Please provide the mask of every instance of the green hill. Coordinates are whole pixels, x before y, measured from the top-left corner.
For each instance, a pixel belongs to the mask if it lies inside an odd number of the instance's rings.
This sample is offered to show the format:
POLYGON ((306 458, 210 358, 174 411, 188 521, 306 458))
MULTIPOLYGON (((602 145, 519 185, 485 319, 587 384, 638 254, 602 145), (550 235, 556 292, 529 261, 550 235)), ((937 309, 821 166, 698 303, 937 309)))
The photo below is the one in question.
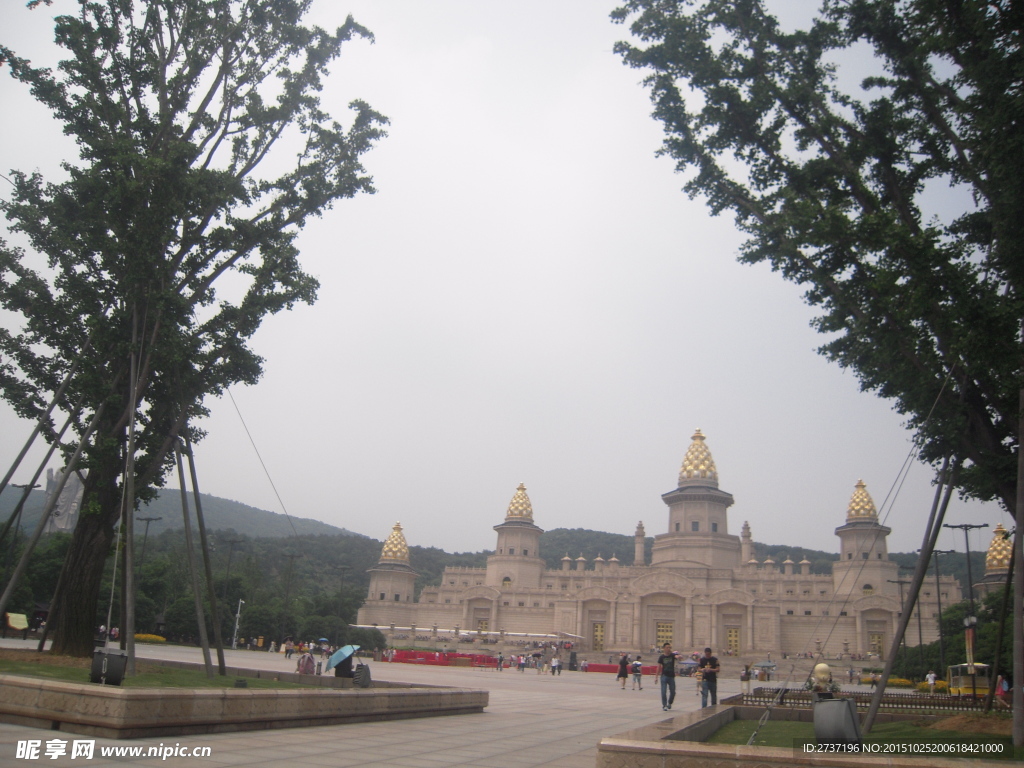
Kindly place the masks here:
MULTIPOLYGON (((252 538, 276 538, 297 535, 361 535, 317 520, 292 516, 290 524, 288 516, 260 509, 238 502, 206 494, 200 494, 207 529, 212 531, 230 529, 244 532, 252 538)), ((179 490, 164 490, 148 504, 142 506, 136 516, 162 518, 150 524, 149 535, 157 535, 167 530, 181 529, 184 524, 179 490)), ((26 504, 21 525, 22 530, 30 530, 37 524, 45 499, 43 491, 35 490, 26 504)), ((0 517, 6 522, 21 496, 17 489, 7 488, 0 496, 0 517)), ((190 513, 195 527, 195 511, 190 497, 190 513)), ((140 533, 145 526, 139 525, 140 533)))

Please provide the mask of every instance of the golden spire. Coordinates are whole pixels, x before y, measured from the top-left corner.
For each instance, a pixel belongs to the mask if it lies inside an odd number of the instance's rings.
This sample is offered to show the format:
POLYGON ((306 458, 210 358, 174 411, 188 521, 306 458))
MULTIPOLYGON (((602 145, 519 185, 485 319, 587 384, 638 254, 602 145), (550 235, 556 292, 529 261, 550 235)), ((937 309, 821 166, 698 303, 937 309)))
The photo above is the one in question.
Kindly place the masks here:
POLYGON ((705 443, 705 437, 698 427, 692 437, 692 442, 685 455, 679 475, 679 488, 685 485, 700 484, 718 486, 718 476, 716 466, 709 450, 705 443))
POLYGON ((526 493, 525 485, 521 482, 517 488, 516 492, 512 498, 509 505, 506 516, 506 520, 511 519, 521 519, 533 522, 533 516, 532 506, 529 498, 526 493))
POLYGON ((396 521, 391 533, 388 537, 383 546, 380 560, 383 561, 409 563, 409 553, 407 544, 403 534, 401 524, 396 521))
POLYGON ((848 522, 860 519, 865 519, 877 521, 878 514, 874 503, 866 488, 864 481, 860 479, 855 486, 848 508, 847 519, 848 522))
POLYGON ((1012 539, 1008 537, 1006 529, 999 522, 993 532, 993 538, 986 555, 985 565, 986 575, 1001 571, 1005 573, 1009 568, 1012 549, 1012 539))

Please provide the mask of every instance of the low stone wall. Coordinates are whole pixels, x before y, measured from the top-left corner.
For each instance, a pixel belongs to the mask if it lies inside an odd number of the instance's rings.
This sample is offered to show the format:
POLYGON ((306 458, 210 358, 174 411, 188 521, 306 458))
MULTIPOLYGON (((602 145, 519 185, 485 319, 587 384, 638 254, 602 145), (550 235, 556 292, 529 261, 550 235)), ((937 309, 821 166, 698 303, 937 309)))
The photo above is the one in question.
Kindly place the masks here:
MULTIPOLYGON (((883 768, 993 768, 1007 765, 1005 760, 970 760, 928 757, 841 755, 803 753, 789 748, 708 744, 703 741, 724 725, 736 719, 757 719, 764 711, 764 707, 743 707, 723 704, 687 713, 650 725, 602 739, 598 745, 597 768, 767 768, 859 768, 863 766, 883 768)), ((813 722, 812 710, 777 709, 772 711, 772 719, 813 722)), ((918 717, 891 713, 886 717, 879 716, 878 722, 900 719, 922 720, 918 717)))
POLYGON ((12 675, 0 675, 0 721, 107 738, 139 738, 297 727, 482 712, 488 703, 488 691, 434 687, 388 687, 377 681, 371 689, 321 690, 277 690, 234 688, 219 689, 131 688, 74 683, 12 675))

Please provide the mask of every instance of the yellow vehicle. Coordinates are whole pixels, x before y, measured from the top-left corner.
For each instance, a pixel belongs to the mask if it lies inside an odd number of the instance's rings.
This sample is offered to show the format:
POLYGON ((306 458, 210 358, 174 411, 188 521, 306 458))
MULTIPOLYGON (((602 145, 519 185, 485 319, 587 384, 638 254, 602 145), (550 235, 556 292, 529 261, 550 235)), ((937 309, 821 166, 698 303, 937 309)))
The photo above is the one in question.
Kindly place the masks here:
POLYGON ((989 678, 989 665, 978 663, 973 664, 974 673, 971 672, 970 665, 965 663, 947 667, 948 694, 958 696, 965 696, 982 697, 987 695, 990 683, 989 678), (972 680, 976 688, 972 693, 972 680))

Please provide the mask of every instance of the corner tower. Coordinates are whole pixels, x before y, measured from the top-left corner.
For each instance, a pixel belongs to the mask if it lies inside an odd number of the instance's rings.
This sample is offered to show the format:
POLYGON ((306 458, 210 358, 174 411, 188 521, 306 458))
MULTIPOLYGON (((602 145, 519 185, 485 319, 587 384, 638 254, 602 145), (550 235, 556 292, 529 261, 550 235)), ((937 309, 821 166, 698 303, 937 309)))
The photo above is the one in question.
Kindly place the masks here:
POLYGON ((893 585, 888 582, 897 578, 898 566, 888 558, 887 539, 891 529, 879 523, 877 510, 863 480, 858 480, 848 506, 845 524, 835 529, 835 533, 840 539, 840 558, 833 567, 833 587, 836 594, 850 594, 856 596, 865 596, 877 593, 888 593, 893 591, 893 585))
POLYGON ((370 582, 367 603, 395 603, 412 606, 415 580, 418 574, 410 565, 409 551, 400 523, 396 522, 391 533, 384 543, 378 564, 369 570, 370 582))
POLYGON ((487 558, 487 585, 502 589, 538 589, 546 565, 539 555, 539 537, 543 531, 533 523, 533 509, 524 484, 520 483, 509 504, 504 523, 493 527, 498 533, 495 553, 487 558))
POLYGON ((661 496, 669 510, 669 526, 668 533, 655 536, 651 565, 702 565, 714 568, 734 568, 740 565, 740 539, 728 533, 727 510, 734 502, 732 495, 719 489, 717 469, 701 430, 696 429, 680 469, 677 489, 661 496))

